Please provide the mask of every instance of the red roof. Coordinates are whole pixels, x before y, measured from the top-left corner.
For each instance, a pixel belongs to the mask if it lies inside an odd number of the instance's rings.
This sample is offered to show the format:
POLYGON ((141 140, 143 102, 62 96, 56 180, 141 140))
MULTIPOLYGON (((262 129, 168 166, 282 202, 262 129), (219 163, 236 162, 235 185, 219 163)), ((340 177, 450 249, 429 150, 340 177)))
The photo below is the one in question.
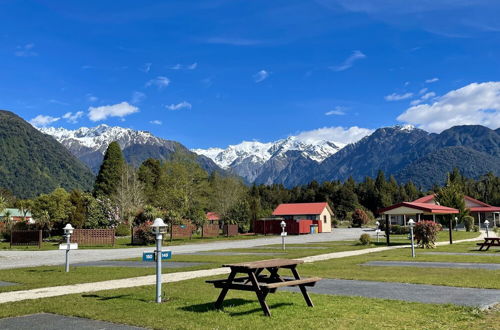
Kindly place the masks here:
MULTIPOLYGON (((464 199, 479 205, 481 205, 482 206, 478 206, 469 208, 470 211, 475 212, 500 212, 500 207, 495 207, 466 195, 465 194, 464 199)), ((425 203, 429 205, 433 205, 428 203, 433 200, 435 196, 435 194, 431 194, 418 199, 412 202, 413 203, 425 203)))
POLYGON ((281 204, 276 208, 272 214, 275 216, 294 215, 317 215, 322 213, 325 208, 327 208, 331 211, 328 205, 325 201, 321 203, 301 203, 285 204, 281 204))
POLYGON ((482 206, 484 207, 471 207, 470 210, 472 212, 500 212, 500 207, 490 206, 486 206, 488 207, 482 206))
POLYGON ((433 194, 425 196, 413 201, 415 203, 427 203, 432 200, 434 199, 435 195, 436 194, 433 194))
POLYGON ((417 202, 401 202, 403 203, 396 204, 383 209, 379 209, 379 213, 384 213, 391 210, 401 207, 406 207, 422 211, 426 213, 437 214, 455 214, 459 213, 459 210, 452 208, 444 206, 433 204, 417 202))
POLYGON ((216 221, 220 220, 220 217, 218 213, 214 212, 207 212, 206 215, 207 219, 212 221, 216 221))

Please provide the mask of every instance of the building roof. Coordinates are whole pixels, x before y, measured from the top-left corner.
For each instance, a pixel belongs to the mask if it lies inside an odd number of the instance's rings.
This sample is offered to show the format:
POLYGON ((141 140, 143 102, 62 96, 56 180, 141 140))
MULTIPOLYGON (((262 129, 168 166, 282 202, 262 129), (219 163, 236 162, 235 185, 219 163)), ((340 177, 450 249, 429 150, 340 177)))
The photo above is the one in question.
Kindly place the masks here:
MULTIPOLYGON (((465 200, 480 206, 474 206, 468 208, 472 212, 500 212, 500 207, 492 206, 488 204, 473 198, 469 196, 465 195, 464 198, 465 200)), ((435 194, 431 194, 418 199, 412 202, 415 203, 425 203, 430 205, 434 205, 430 202, 433 202, 436 195, 435 194)))
POLYGON ((417 202, 402 202, 379 210, 379 213, 384 213, 398 208, 403 207, 414 209, 422 212, 418 212, 418 213, 441 214, 455 214, 459 213, 459 210, 452 208, 444 206, 434 204, 417 202))
MULTIPOLYGON (((10 215, 12 217, 24 217, 24 214, 19 209, 15 208, 6 208, 1 212, 0 213, 0 217, 6 216, 5 215, 8 211, 10 215)), ((31 212, 27 212, 26 217, 32 217, 31 212)))
POLYGON ((218 213, 214 212, 207 212, 206 215, 207 219, 212 221, 216 221, 220 220, 220 217, 218 213))
POLYGON ((285 204, 281 204, 276 208, 272 214, 275 216, 292 215, 318 215, 322 213, 325 208, 327 208, 331 214, 332 212, 327 202, 323 202, 321 203, 299 203, 285 204))

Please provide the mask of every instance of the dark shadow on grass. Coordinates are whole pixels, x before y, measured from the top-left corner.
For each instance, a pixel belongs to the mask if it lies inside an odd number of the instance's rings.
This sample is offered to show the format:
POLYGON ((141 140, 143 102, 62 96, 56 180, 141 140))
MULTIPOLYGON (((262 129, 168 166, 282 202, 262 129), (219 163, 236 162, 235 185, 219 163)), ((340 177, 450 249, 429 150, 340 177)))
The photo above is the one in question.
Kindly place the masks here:
POLYGON ((81 296, 84 298, 94 298, 97 300, 101 301, 105 301, 117 299, 124 299, 140 301, 144 302, 148 302, 147 300, 143 299, 131 298, 131 295, 129 294, 124 295, 108 296, 102 296, 94 294, 85 294, 81 296))
POLYGON ((53 269, 37 270, 39 269, 30 269, 25 271, 28 271, 26 272, 34 273, 38 273, 55 272, 59 272, 59 270, 53 269))
MULTIPOLYGON (((217 310, 215 307, 213 302, 208 303, 200 304, 182 307, 180 309, 185 311, 199 313, 204 313, 217 310)), ((223 308, 220 310, 224 311, 224 307, 228 308, 233 307, 256 303, 256 300, 250 300, 234 298, 235 299, 229 299, 224 301, 223 308)), ((231 316, 239 316, 252 314, 257 313, 261 313, 263 315, 263 310, 259 307, 247 311, 237 312, 227 312, 231 316)), ((294 304, 291 303, 276 303, 278 304, 269 305, 270 310, 284 306, 289 306, 294 304)))

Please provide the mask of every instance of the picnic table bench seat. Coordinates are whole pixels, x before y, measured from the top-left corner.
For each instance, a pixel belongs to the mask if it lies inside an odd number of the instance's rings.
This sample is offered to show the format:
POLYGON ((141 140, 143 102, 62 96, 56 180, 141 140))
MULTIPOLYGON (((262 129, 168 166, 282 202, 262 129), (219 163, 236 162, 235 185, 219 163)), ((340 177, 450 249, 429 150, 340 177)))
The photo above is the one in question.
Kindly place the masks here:
POLYGON ((275 293, 278 288, 298 286, 308 306, 312 307, 314 306, 307 292, 306 287, 314 286, 321 278, 317 277, 305 278, 300 278, 296 268, 298 264, 302 264, 303 260, 283 259, 272 259, 259 261, 222 265, 231 268, 231 272, 227 279, 207 280, 206 283, 214 284, 214 287, 222 290, 215 304, 215 308, 221 308, 226 295, 229 290, 254 291, 266 316, 271 316, 270 311, 265 299, 269 293, 275 293), (284 268, 288 269, 292 272, 293 278, 280 277, 279 270, 284 268), (242 273, 248 276, 235 277, 239 273, 242 273), (261 274, 266 270, 270 274, 261 274))
POLYGON ((486 237, 483 242, 479 243, 476 243, 476 245, 480 246, 479 249, 479 251, 483 251, 483 248, 485 248, 484 251, 488 251, 491 246, 500 246, 500 237, 486 237))

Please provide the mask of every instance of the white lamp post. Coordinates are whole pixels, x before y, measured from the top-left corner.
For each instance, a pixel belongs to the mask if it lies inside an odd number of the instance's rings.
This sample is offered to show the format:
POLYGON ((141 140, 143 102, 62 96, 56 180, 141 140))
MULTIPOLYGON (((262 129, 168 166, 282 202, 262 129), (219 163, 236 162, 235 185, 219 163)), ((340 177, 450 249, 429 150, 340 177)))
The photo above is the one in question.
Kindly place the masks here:
POLYGON ((379 230, 380 222, 378 221, 376 221, 376 231, 377 242, 378 244, 379 240, 380 228, 379 230))
POLYGON ((282 249, 285 250, 285 238, 287 235, 287 233, 285 231, 286 225, 285 221, 283 221, 280 223, 282 230, 281 236, 282 238, 282 249))
POLYGON ((411 246, 412 258, 415 258, 414 238, 413 230, 415 223, 413 219, 410 219, 408 223, 410 227, 410 232, 411 246))
POLYGON ((153 232, 156 236, 156 248, 155 252, 156 260, 156 302, 161 303, 162 266, 162 244, 163 234, 166 232, 167 226, 161 218, 156 218, 153 223, 151 227, 153 232))
POLYGON ((486 228, 486 236, 489 237, 488 226, 489 228, 489 221, 487 220, 483 222, 485 223, 484 224, 486 228))
POLYGON ((455 217, 456 226, 455 230, 456 229, 457 232, 458 230, 458 217, 455 217))
POLYGON ((74 229, 71 224, 68 223, 63 229, 66 237, 67 244, 66 251, 65 268, 65 272, 69 272, 69 259, 70 243, 70 239, 72 232, 73 234, 74 229))

